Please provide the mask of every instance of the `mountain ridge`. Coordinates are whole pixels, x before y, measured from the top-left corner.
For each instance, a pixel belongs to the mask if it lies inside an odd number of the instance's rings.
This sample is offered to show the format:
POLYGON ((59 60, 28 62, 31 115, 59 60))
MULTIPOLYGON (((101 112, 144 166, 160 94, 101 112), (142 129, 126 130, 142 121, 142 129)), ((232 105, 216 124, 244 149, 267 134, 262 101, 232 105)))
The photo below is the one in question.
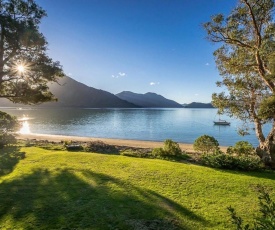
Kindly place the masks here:
POLYGON ((155 93, 149 92, 148 92, 144 94, 135 93, 130 91, 123 91, 120 93, 116 94, 117 98, 118 96, 119 98, 129 102, 141 107, 146 108, 183 108, 183 106, 176 102, 172 100, 166 98, 161 95, 155 93))
MULTIPOLYGON (((57 102, 46 102, 40 105, 35 106, 42 107, 61 107, 96 108, 139 108, 135 105, 121 99, 116 96, 115 95, 103 90, 94 88, 86 85, 71 78, 66 76, 60 79, 58 83, 53 83, 49 84, 50 90, 58 100, 57 102)), ((15 107, 22 107, 29 106, 31 105, 15 104, 11 102, 6 99, 0 99, 0 106, 15 107)))
POLYGON ((210 103, 193 102, 184 106, 186 108, 214 108, 214 106, 210 103))
MULTIPOLYGON (((88 86, 69 77, 64 77, 59 80, 59 83, 53 83, 49 84, 50 91, 53 93, 58 100, 57 102, 48 102, 38 105, 34 105, 37 107, 64 107, 87 108, 214 108, 210 103, 205 103, 193 102, 189 104, 182 105, 172 100, 166 98, 161 95, 152 92, 148 92, 144 94, 138 93, 134 93, 130 91, 123 91, 116 95, 101 89, 97 89, 90 86, 88 86)), ((3 98, 0 98, 0 107, 30 107, 30 105, 16 104, 13 103, 7 99, 3 98)))

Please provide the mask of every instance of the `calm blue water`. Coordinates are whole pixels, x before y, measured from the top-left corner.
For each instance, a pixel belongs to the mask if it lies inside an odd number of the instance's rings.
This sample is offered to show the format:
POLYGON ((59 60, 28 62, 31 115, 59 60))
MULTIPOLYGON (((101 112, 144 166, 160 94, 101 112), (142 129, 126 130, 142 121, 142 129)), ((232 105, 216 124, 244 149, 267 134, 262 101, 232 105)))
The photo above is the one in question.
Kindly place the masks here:
POLYGON ((37 109, 32 109, 0 108, 1 110, 20 117, 26 116, 31 118, 28 122, 31 133, 53 134, 64 135, 110 138, 161 141, 167 139, 171 139, 178 142, 193 143, 195 139, 204 134, 213 136, 219 141, 220 145, 232 145, 237 141, 242 140, 246 140, 256 146, 257 140, 253 131, 248 136, 242 137, 237 134, 237 129, 241 122, 225 116, 221 117, 232 123, 230 126, 217 126, 213 125, 213 120, 218 119, 216 109, 123 109, 37 109))

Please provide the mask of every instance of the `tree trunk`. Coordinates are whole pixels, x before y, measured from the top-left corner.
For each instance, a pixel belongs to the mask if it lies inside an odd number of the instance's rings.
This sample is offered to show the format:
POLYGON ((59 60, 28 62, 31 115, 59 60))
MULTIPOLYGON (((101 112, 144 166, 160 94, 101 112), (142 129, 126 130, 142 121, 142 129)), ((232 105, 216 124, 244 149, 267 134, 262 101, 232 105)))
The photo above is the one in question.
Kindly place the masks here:
POLYGON ((263 140, 263 139, 260 140, 258 133, 259 130, 256 129, 256 133, 259 141, 259 145, 256 149, 256 152, 258 156, 262 158, 263 162, 268 166, 270 166, 273 168, 275 168, 275 144, 274 140, 275 134, 275 124, 273 124, 273 126, 270 132, 267 137, 263 140))
POLYGON ((265 164, 272 167, 273 168, 275 168, 275 144, 274 140, 275 134, 275 121, 274 121, 271 129, 267 137, 265 138, 263 133, 262 130, 262 126, 259 120, 254 120, 256 135, 259 141, 259 145, 256 149, 256 152, 259 157, 261 157, 261 158, 265 164))
POLYGON ((269 166, 273 168, 275 168, 275 147, 274 143, 266 142, 264 143, 260 143, 256 150, 257 155, 261 157, 261 158, 265 164, 265 165, 269 166))

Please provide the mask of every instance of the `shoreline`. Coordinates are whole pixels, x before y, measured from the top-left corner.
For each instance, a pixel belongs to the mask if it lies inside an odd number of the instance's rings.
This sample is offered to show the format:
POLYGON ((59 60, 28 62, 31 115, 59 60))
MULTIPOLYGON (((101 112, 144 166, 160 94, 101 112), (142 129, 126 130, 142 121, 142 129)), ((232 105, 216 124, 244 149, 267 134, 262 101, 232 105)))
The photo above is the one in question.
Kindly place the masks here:
MULTIPOLYGON (((107 144, 111 145, 124 146, 140 148, 152 148, 163 147, 163 142, 154 141, 134 140, 121 139, 101 138, 90 137, 72 136, 61 135, 43 134, 38 134, 34 133, 26 134, 19 134, 19 133, 16 135, 17 139, 22 139, 26 140, 27 139, 46 140, 55 142, 66 141, 77 141, 81 142, 98 141, 102 141, 107 144)), ((182 151, 191 152, 195 152, 193 148, 193 144, 185 143, 178 143, 182 151)), ((223 146, 219 146, 222 151, 226 151, 227 147, 223 146)))

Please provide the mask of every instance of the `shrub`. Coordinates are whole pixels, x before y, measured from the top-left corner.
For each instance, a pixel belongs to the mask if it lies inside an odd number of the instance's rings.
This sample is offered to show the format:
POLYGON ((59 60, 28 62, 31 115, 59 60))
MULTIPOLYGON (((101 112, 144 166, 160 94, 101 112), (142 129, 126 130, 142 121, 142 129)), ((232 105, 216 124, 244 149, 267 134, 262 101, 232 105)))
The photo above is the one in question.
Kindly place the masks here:
POLYGON ((61 144, 62 142, 64 146, 72 144, 74 142, 72 140, 68 141, 70 140, 65 140, 64 142, 62 139, 61 144))
POLYGON ((82 151, 83 149, 83 147, 81 145, 77 144, 70 144, 72 145, 67 145, 65 146, 67 151, 82 151))
POLYGON ((169 139, 166 139, 164 143, 164 147, 162 148, 154 148, 152 152, 153 155, 156 156, 181 156, 182 154, 182 152, 180 148, 178 143, 173 141, 169 139))
POLYGON ((238 217, 235 211, 231 206, 227 208, 230 212, 232 220, 232 222, 236 227, 237 230, 274 230, 275 228, 275 204, 271 199, 268 193, 264 187, 258 186, 259 198, 258 196, 259 201, 259 205, 260 207, 259 211, 261 215, 260 217, 256 217, 255 220, 253 229, 252 227, 251 229, 248 223, 244 227, 243 225, 243 221, 241 217, 238 217))
POLYGON ((118 154, 119 152, 117 148, 115 146, 107 144, 101 141, 91 141, 93 142, 89 142, 85 148, 85 151, 90 152, 101 153, 118 154))
POLYGON ((258 156, 235 156, 227 154, 225 154, 220 151, 216 151, 213 153, 206 153, 201 156, 200 160, 203 165, 209 166, 214 168, 229 169, 233 169, 247 171, 254 171, 263 169, 263 164, 261 160, 258 156))
POLYGON ((162 157, 168 154, 167 153, 163 148, 154 148, 152 152, 152 155, 155 156, 160 156, 162 157))
POLYGON ((227 152, 229 154, 234 154, 240 156, 244 156, 255 155, 255 150, 253 146, 249 142, 245 141, 240 141, 236 143, 235 146, 232 146, 228 147, 227 152))
POLYGON ((169 139, 166 139, 164 143, 164 147, 162 148, 154 148, 152 152, 152 157, 154 158, 158 158, 168 160, 178 161, 182 160, 186 160, 190 159, 190 157, 180 149, 179 144, 169 139))
POLYGON ((193 145, 194 150, 197 151, 204 153, 207 153, 213 151, 219 150, 219 144, 217 140, 214 137, 206 135, 203 135, 196 139, 193 145))
POLYGON ((182 152, 178 143, 173 141, 169 139, 167 139, 166 141, 165 139, 164 146, 163 150, 168 154, 166 155, 170 155, 177 156, 182 155, 182 152))
POLYGON ((123 151, 120 154, 124 156, 134 157, 141 158, 151 158, 153 157, 152 154, 149 153, 145 151, 137 150, 128 149, 123 151))

